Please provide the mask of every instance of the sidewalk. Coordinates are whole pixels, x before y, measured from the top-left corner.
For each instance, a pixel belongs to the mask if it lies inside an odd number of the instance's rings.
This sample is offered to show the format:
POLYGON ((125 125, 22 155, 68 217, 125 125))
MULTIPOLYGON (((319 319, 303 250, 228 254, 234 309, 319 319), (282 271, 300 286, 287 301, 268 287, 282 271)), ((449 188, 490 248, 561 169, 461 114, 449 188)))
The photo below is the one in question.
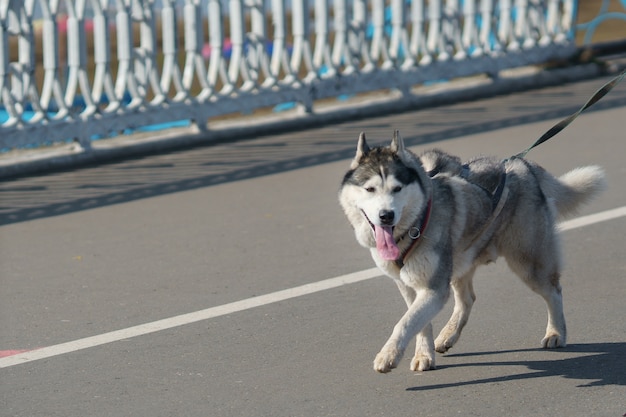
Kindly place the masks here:
MULTIPOLYGON (((197 132, 189 128, 170 129, 124 136, 92 142, 92 149, 85 153, 75 144, 59 145, 46 149, 14 151, 0 155, 0 179, 73 168, 98 163, 117 161, 129 158, 183 150, 198 146, 213 146, 220 143, 254 139, 262 136, 293 132, 323 126, 339 126, 353 120, 417 110, 427 110, 437 106, 448 106, 463 102, 552 86, 565 86, 573 82, 601 77, 606 71, 596 64, 587 64, 548 70, 537 67, 527 67, 506 71, 496 80, 478 76, 432 86, 418 87, 411 96, 403 96, 393 93, 374 93, 350 99, 346 102, 332 102, 318 106, 318 113, 307 115, 291 112, 257 116, 244 116, 231 120, 212 122, 208 132, 197 132)), ((619 60, 609 60, 606 65, 614 71, 625 64, 619 60)))

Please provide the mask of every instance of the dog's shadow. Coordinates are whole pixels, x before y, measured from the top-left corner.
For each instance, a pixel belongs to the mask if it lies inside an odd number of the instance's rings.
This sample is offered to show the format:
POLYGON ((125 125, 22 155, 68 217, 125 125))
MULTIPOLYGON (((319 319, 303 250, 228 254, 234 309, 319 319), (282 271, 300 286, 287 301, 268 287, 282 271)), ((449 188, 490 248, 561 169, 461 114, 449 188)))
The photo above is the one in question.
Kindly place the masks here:
POLYGON ((589 344, 574 344, 551 352, 579 353, 580 355, 563 359, 547 360, 493 361, 489 360, 497 355, 502 354, 539 351, 541 349, 529 349, 453 354, 446 355, 450 357, 460 358, 467 357, 485 357, 485 362, 469 362, 465 364, 440 365, 439 369, 462 367, 493 367, 522 365, 535 372, 527 372, 516 374, 509 374, 496 377, 442 384, 438 384, 410 387, 406 391, 422 391, 463 386, 469 386, 489 383, 522 380, 535 378, 558 377, 580 380, 588 382, 577 385, 579 387, 592 387, 610 385, 626 385, 626 370, 624 366, 626 362, 626 343, 593 343, 589 344))

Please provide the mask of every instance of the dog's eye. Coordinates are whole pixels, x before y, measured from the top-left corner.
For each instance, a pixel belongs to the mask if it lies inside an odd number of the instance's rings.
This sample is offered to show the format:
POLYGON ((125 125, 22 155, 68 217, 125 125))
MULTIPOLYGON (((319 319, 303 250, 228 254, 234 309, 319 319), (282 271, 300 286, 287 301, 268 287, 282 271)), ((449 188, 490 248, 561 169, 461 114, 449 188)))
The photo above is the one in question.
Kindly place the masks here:
POLYGON ((393 193, 397 193, 401 191, 402 189, 402 187, 401 186, 397 186, 393 188, 392 191, 393 193))
POLYGON ((375 192, 375 188, 373 187, 366 187, 365 190, 369 193, 373 193, 375 192))

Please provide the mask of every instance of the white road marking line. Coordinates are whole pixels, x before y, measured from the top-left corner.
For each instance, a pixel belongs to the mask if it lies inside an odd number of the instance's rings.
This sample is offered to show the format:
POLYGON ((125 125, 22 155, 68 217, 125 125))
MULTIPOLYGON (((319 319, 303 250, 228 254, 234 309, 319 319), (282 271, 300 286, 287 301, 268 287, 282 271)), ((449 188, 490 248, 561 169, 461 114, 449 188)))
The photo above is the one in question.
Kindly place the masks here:
MULTIPOLYGON (((8 367, 56 356, 156 332, 234 313, 338 287, 371 279, 382 275, 378 268, 364 270, 296 287, 246 299, 189 313, 85 338, 50 346, 0 358, 0 368, 8 367)), ((559 230, 565 231, 626 216, 626 206, 578 218, 559 224, 559 230)))
POLYGON ((189 324, 253 308, 270 304, 329 289, 370 279, 382 275, 378 268, 369 269, 340 276, 271 293, 197 311, 102 334, 33 350, 5 357, 0 359, 0 368, 7 367, 64 354, 109 343, 189 324))
POLYGON ((618 208, 584 216, 560 223, 558 227, 559 231, 565 231, 593 224, 618 218, 626 215, 626 205, 618 208))

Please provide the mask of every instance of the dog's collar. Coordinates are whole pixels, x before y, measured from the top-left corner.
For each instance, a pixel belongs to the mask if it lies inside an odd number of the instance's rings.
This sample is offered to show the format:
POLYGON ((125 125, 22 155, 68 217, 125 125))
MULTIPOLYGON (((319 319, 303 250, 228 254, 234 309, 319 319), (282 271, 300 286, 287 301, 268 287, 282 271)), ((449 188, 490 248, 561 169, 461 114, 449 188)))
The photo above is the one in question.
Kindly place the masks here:
POLYGON ((422 215, 418 219, 418 220, 408 231, 406 235, 411 239, 410 243, 401 254, 399 258, 394 261, 397 267, 401 269, 404 265, 404 262, 415 248, 417 247, 417 243, 421 241, 420 239, 423 235, 428 225, 432 209, 432 195, 428 201, 425 209, 422 215))

